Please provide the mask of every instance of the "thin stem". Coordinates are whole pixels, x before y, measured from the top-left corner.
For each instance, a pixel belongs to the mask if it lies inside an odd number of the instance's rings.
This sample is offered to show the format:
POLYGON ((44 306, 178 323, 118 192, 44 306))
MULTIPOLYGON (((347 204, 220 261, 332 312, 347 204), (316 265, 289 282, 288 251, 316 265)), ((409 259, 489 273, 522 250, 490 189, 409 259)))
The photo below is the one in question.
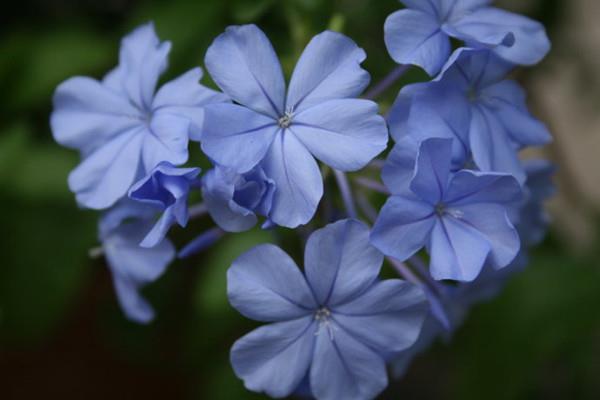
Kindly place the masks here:
POLYGON ((334 169, 334 173, 347 213, 350 218, 357 218, 358 216, 354 202, 351 188, 347 177, 344 172, 334 169))
POLYGON ((103 256, 104 254, 104 249, 102 246, 98 246, 98 247, 91 248, 88 252, 88 256, 92 259, 97 259, 103 256))
POLYGON ((390 193, 386 186, 374 180, 367 178, 362 177, 354 178, 354 182, 360 185, 361 186, 376 192, 384 194, 389 195, 390 193))
POLYGON ((218 227, 214 227, 204 232, 198 236, 184 247, 178 254, 178 258, 182 259, 187 258, 200 252, 204 250, 212 245, 224 236, 226 232, 218 227))
POLYGON ((363 213, 368 218, 371 223, 374 223, 377 217, 377 212, 375 208, 371 205, 366 197, 362 192, 358 192, 356 195, 357 204, 363 213))
POLYGON ((404 263, 397 260, 391 257, 387 257, 387 259, 398 273, 404 278, 408 281, 417 285, 422 286, 424 285, 423 281, 404 263))
POLYGON ((208 211, 206 205, 203 203, 199 203, 189 208, 189 218, 192 219, 198 218, 203 216, 207 214, 208 211))
POLYGON ((371 100, 375 99, 381 95, 399 79, 401 78, 410 67, 410 65, 400 65, 393 70, 381 81, 368 91, 364 97, 365 98, 371 100))

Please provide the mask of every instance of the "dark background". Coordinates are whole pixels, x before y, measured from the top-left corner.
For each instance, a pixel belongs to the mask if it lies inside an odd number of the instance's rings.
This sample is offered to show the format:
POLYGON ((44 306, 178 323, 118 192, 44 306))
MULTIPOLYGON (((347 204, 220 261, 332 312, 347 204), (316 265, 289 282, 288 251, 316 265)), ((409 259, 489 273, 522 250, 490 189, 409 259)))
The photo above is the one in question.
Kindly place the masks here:
MULTIPOLYGON (((232 259, 254 245, 274 238, 261 230, 227 237, 216 246, 192 260, 174 263, 163 278, 144 292, 156 308, 158 319, 147 327, 127 322, 118 308, 104 260, 90 260, 88 250, 96 245, 96 213, 78 210, 65 182, 69 172, 78 162, 78 155, 53 143, 48 124, 52 93, 57 84, 74 74, 100 77, 116 64, 120 38, 139 24, 154 19, 160 38, 174 42, 167 80, 202 62, 207 45, 229 24, 257 22, 273 41, 288 75, 309 37, 329 27, 348 33, 370 56, 364 64, 376 82, 394 67, 384 48, 382 28, 385 17, 398 8, 397 0, 301 0, 43 1, 21 0, 0 14, 0 279, 0 399, 242 399, 263 398, 245 391, 229 366, 228 355, 230 344, 254 326, 227 305, 224 274, 232 259)), ((558 140, 541 154, 554 159, 560 166, 558 199, 550 205, 555 222, 545 243, 534 251, 528 271, 515 278, 497 299, 477 307, 450 343, 439 343, 417 360, 404 378, 391 384, 382 399, 592 399, 600 398, 600 269, 598 246, 598 147, 590 153, 590 143, 598 143, 599 67, 598 31, 593 29, 600 15, 596 0, 534 0, 498 2, 544 22, 555 45, 553 53, 541 66, 518 72, 517 78, 530 89, 532 109, 549 123, 558 140)), ((426 77, 414 69, 380 101, 384 110, 402 85, 426 77)), ((207 226, 208 221, 197 221, 185 232, 175 230, 175 241, 180 245, 207 226)), ((301 247, 291 238, 291 248, 301 247)))

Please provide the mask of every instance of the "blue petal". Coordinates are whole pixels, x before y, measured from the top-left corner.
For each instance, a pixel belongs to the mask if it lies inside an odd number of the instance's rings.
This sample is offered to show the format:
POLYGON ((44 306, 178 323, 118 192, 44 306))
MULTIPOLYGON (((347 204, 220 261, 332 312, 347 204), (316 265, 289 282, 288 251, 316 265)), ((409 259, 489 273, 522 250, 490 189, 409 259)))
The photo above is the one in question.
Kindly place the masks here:
POLYGON ((275 120, 238 105, 228 104, 214 104, 205 107, 205 114, 204 129, 201 146, 203 151, 218 164, 231 168, 239 173, 247 172, 256 166, 265 156, 270 147, 277 133, 280 129, 275 120))
POLYGON ((504 81, 485 89, 483 93, 486 103, 493 110, 492 114, 497 118, 510 136, 513 141, 524 146, 540 146, 550 143, 552 139, 551 135, 547 127, 530 113, 526 105, 525 92, 515 81, 504 81))
POLYGON ((464 205, 459 208, 462 213, 461 219, 467 222, 483 234, 488 240, 491 246, 489 261, 494 268, 503 268, 510 264, 516 257, 520 249, 520 240, 519 235, 507 216, 506 208, 502 206, 494 204, 472 204, 470 205, 464 205))
POLYGON ((464 170, 455 174, 451 180, 448 190, 444 199, 444 203, 455 206, 479 203, 488 203, 511 204, 518 203, 522 197, 522 189, 518 181, 511 175, 495 173, 486 173, 474 171, 464 170))
POLYGON ((388 280, 375 284, 367 291, 359 297, 346 304, 334 307, 332 310, 336 324, 340 325, 356 339, 383 354, 402 351, 414 344, 418 337, 423 323, 429 309, 426 297, 422 289, 412 284, 398 280, 388 280))
POLYGON ((146 223, 133 223, 117 228, 104 239, 103 246, 112 274, 119 301, 123 310, 129 319, 141 323, 146 323, 154 318, 154 313, 150 305, 139 295, 139 290, 144 286, 158 279, 164 272, 167 266, 175 258, 175 250, 171 242, 165 240, 151 249, 141 248, 138 244, 149 227, 146 223))
POLYGON ((417 159, 414 177, 411 183, 411 190, 424 200, 433 205, 437 204, 442 198, 446 190, 450 173, 452 149, 452 139, 437 138, 433 138, 422 141, 417 155, 417 159))
POLYGON ((152 100, 159 77, 168 66, 168 56, 171 46, 170 42, 160 42, 152 23, 148 23, 137 28, 123 39, 121 45, 118 68, 120 70, 121 85, 124 91, 137 107, 144 110, 151 110, 152 100))
POLYGON ((212 90, 198 83, 203 76, 201 68, 194 68, 175 79, 163 85, 156 94, 153 101, 152 107, 154 114, 160 114, 165 113, 187 119, 191 122, 189 134, 193 140, 200 141, 204 120, 203 106, 214 103, 229 102, 228 96, 212 90))
POLYGON ((406 9, 395 12, 388 17, 384 26, 386 46, 392 58, 399 64, 411 64, 419 66, 426 70, 430 76, 437 74, 447 60, 451 50, 450 41, 447 35, 440 30, 440 24, 436 16, 415 10, 406 9))
POLYGON ((176 165, 184 164, 188 159, 188 135, 190 124, 190 120, 184 117, 162 113, 157 113, 152 119, 150 123, 149 130, 144 136, 142 151, 142 156, 145 172, 149 173, 161 162, 166 161, 176 165))
POLYGON ((220 167, 216 168, 206 173, 203 178, 203 199, 212 218, 223 230, 230 232, 240 232, 245 231, 253 227, 257 221, 257 217, 252 210, 242 207, 234 201, 235 187, 235 181, 239 179, 239 175, 231 170, 220 167))
POLYGON ((280 64, 270 42, 263 32, 255 25, 229 26, 225 32, 216 38, 206 53, 205 64, 213 79, 221 89, 235 101, 256 111, 277 118, 284 114, 284 108, 285 84, 280 64))
POLYGON ((515 64, 532 65, 541 61, 550 50, 550 42, 547 36, 543 25, 526 17, 492 7, 484 7, 469 13, 465 14, 457 21, 452 23, 455 36, 468 42, 475 42, 485 45, 500 45, 508 34, 515 38, 512 46, 501 46, 494 48, 495 52, 504 59, 515 64))
POLYGON ((408 129, 415 140, 422 141, 432 138, 441 138, 452 139, 452 169, 460 168, 470 159, 471 153, 469 142, 469 134, 471 118, 471 107, 470 103, 464 94, 456 90, 447 88, 442 85, 431 84, 430 89, 426 95, 421 95, 413 101, 407 125, 408 129))
POLYGON ((103 213, 99 221, 98 228, 99 236, 100 240, 104 240, 109 234, 123 224, 127 219, 150 220, 156 215, 156 208, 148 205, 137 202, 125 197, 113 207, 103 213))
POLYGON ((447 279, 471 282, 478 276, 491 249, 490 244, 482 234, 474 228, 452 217, 439 218, 432 232, 430 248, 430 271, 433 278, 437 280, 443 280, 447 279))
POLYGON ((280 132, 273 142, 262 164, 264 171, 275 183, 276 188, 271 211, 270 219, 278 225, 293 228, 306 223, 312 219, 323 193, 323 185, 321 173, 315 160, 306 148, 294 135, 280 132))
POLYGON ((55 140, 63 146, 78 149, 86 155, 113 138, 134 127, 141 125, 141 121, 137 116, 142 114, 125 99, 119 96, 94 79, 82 77, 74 77, 60 84, 54 93, 53 102, 54 111, 51 116, 51 127, 55 140))
POLYGON ((308 109, 298 114, 289 129, 308 149, 315 157, 333 168, 343 171, 355 171, 362 168, 387 147, 388 135, 385 120, 377 114, 377 105, 373 102, 367 100, 351 99, 331 100, 308 109))
POLYGON ((389 154, 382 170, 382 179, 389 191, 393 194, 406 194, 410 192, 410 183, 414 176, 415 165, 420 143, 415 140, 412 136, 404 136, 398 141, 389 154))
POLYGON ((78 203, 85 207, 93 209, 104 209, 113 205, 126 194, 130 187, 139 176, 138 170, 140 162, 140 153, 143 139, 147 132, 145 128, 139 126, 121 134, 89 155, 69 176, 69 187, 76 195, 78 203))
POLYGON ((380 251, 401 261, 408 259, 428 243, 430 233, 435 223, 435 211, 432 205, 417 199, 411 199, 399 196, 391 196, 381 210, 371 233, 371 241, 380 251))
POLYGON ((297 112, 328 100, 356 97, 366 88, 370 80, 369 74, 359 66, 366 58, 366 53, 349 38, 337 32, 326 31, 314 37, 307 46, 297 64, 291 79, 287 99, 287 108, 297 112))
POLYGON ((317 337, 314 352, 314 359, 310 371, 310 382, 313 395, 320 400, 358 399, 373 399, 388 385, 387 373, 383 358, 364 344, 355 339, 342 328, 333 323, 330 329, 322 326, 317 337))
POLYGON ((427 94, 430 86, 429 83, 417 83, 405 86, 402 88, 395 101, 390 109, 386 118, 389 126, 390 134, 396 141, 410 135, 410 130, 407 125, 410 114, 412 104, 414 103, 415 99, 422 95, 427 94))
POLYGON ((459 48, 453 53, 441 72, 435 80, 449 83, 464 90, 466 95, 468 91, 474 91, 476 95, 482 90, 505 79, 508 74, 514 69, 514 64, 503 60, 492 51, 488 49, 459 48))
POLYGON ((247 317, 255 320, 266 321, 283 321, 301 317, 312 313, 317 306, 309 287, 299 269, 291 258, 278 247, 268 244, 258 246, 240 256, 231 266, 227 274, 229 300, 233 307, 247 317))
POLYGON ((244 380, 245 386, 249 390, 257 392, 263 392, 272 397, 279 398, 286 397, 293 393, 300 384, 307 373, 312 358, 315 339, 314 333, 315 329, 314 318, 310 316, 290 321, 276 323, 258 328, 235 342, 231 350, 231 362, 236 375, 244 380))
POLYGON ((472 110, 472 116, 470 132, 470 143, 473 159, 479 169, 486 172, 498 172, 512 174, 522 184, 525 180, 526 176, 517 153, 517 146, 511 142, 505 129, 494 115, 488 110, 482 107, 474 107, 472 110))
POLYGON ((369 243, 369 228, 359 221, 346 219, 329 225, 322 229, 315 231, 308 240, 305 251, 305 275, 320 305, 338 305, 350 300, 370 286, 376 279, 383 261, 383 255, 369 243))

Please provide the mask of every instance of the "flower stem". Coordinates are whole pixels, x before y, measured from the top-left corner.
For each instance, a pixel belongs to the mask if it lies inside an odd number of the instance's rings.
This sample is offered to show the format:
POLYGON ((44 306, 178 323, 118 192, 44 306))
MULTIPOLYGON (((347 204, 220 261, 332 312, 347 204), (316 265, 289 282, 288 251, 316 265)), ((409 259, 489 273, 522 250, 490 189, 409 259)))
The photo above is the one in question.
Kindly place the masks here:
POLYGON ((375 99, 381 95, 399 79, 401 78, 410 67, 410 65, 400 65, 394 69, 381 81, 366 93, 365 98, 371 100, 375 99))
POLYGON ((390 195, 390 193, 388 189, 382 184, 374 180, 367 178, 361 177, 357 177, 359 178, 354 179, 354 182, 361 186, 376 192, 388 195, 390 195))
POLYGON ((178 258, 182 259, 187 258, 200 252, 204 250, 212 245, 225 235, 225 231, 218 227, 214 227, 204 232, 198 236, 184 247, 178 254, 178 258))
POLYGON ((350 218, 357 218, 358 216, 355 205, 350 185, 347 177, 344 172, 334 169, 334 173, 347 213, 350 218))
POLYGON ((189 208, 189 218, 192 219, 198 218, 203 216, 207 214, 208 211, 206 205, 203 203, 199 203, 189 208))

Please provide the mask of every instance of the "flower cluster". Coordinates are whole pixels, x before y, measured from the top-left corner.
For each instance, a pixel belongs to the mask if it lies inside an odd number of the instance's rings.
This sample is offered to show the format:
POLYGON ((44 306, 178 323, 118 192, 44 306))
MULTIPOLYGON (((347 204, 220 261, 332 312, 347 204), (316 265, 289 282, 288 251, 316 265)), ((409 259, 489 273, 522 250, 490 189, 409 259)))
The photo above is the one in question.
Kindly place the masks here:
POLYGON ((385 24, 385 41, 391 57, 401 65, 389 75, 397 79, 410 65, 423 68, 433 80, 404 86, 384 120, 373 99, 360 98, 371 78, 361 66, 367 53, 342 33, 326 31, 310 39, 286 85, 280 61, 267 37, 256 25, 232 26, 214 40, 205 55, 205 66, 219 91, 201 85, 202 69, 196 68, 156 89, 159 77, 167 68, 170 42, 160 42, 151 23, 137 28, 122 40, 118 66, 100 80, 84 77, 69 78, 56 89, 51 124, 55 141, 80 152, 82 160, 68 178, 80 207, 102 211, 98 233, 121 307, 129 319, 146 324, 154 318, 153 308, 140 294, 141 288, 157 280, 176 257, 188 257, 208 247, 222 235, 249 230, 259 224, 264 229, 296 228, 308 224, 329 224, 313 232, 306 245, 303 273, 283 250, 267 243, 239 256, 227 273, 229 303, 248 318, 269 323, 240 338, 231 349, 231 365, 248 389, 278 398, 298 394, 319 399, 372 399, 387 387, 387 363, 400 376, 413 358, 439 336, 451 335, 473 304, 496 294, 510 276, 526 266, 528 248, 542 241, 548 221, 542 205, 553 193, 551 164, 542 160, 522 161, 517 153, 525 147, 546 145, 551 139, 548 129, 528 111, 524 90, 508 76, 516 66, 537 64, 551 48, 543 27, 537 22, 490 6, 491 0, 400 0, 406 7, 389 16, 385 24), (174 224, 184 228, 191 218, 210 217, 216 227, 201 233, 178 251, 167 235, 174 224), (324 194, 324 179, 335 176, 348 218, 334 222, 336 202, 324 194), (212 166, 204 171, 188 163, 190 150, 202 153, 212 166), (379 213, 367 199, 366 189, 388 196, 379 213), (385 259, 403 279, 381 280, 378 275, 385 259), (360 171, 381 171, 382 184, 360 171), (395 142, 385 160, 376 158, 388 148, 388 136, 395 142), (458 39, 464 46, 452 50, 450 38, 458 39), (373 227, 358 221, 363 216, 373 227))

